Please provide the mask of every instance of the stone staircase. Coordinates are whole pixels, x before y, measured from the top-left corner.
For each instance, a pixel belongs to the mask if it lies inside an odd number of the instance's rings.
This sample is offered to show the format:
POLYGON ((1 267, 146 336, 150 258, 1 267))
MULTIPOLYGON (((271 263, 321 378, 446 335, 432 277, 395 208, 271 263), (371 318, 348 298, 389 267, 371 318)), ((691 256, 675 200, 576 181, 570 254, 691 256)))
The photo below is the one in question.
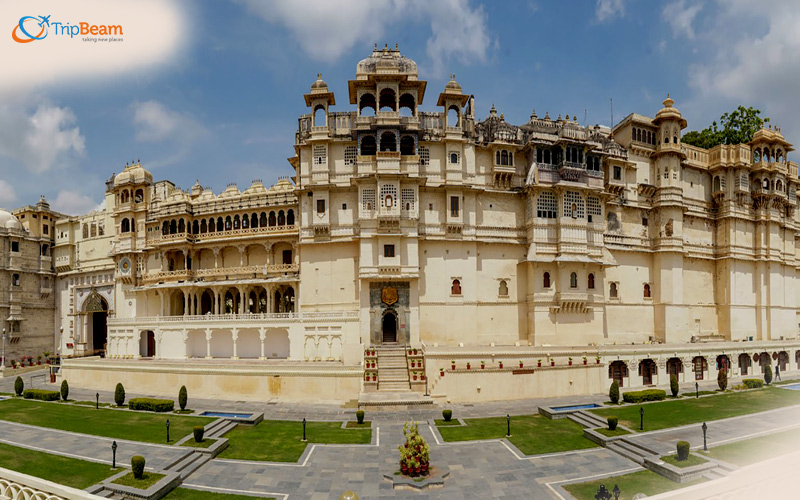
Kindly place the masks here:
POLYGON ((607 423, 607 420, 592 413, 585 411, 578 411, 567 416, 567 419, 572 421, 580 425, 585 428, 593 429, 606 427, 607 423))
POLYGON ((402 346, 388 346, 385 345, 375 348, 377 352, 378 388, 378 392, 403 392, 411 390, 408 369, 408 365, 405 348, 402 346))
POLYGON ((660 455, 657 451, 632 439, 624 438, 610 442, 607 446, 608 449, 640 465, 644 466, 644 459, 648 458, 652 460, 658 460, 660 455))

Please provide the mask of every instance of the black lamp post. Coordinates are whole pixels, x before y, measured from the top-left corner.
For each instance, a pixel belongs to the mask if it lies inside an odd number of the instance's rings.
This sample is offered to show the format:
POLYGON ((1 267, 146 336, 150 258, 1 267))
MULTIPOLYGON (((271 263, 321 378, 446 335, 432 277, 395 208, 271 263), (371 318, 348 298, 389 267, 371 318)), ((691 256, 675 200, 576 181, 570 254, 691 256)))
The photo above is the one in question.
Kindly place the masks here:
POLYGON ((169 435, 169 432, 170 422, 168 418, 166 421, 166 434, 167 444, 170 440, 169 435))
POLYGON ((303 429, 303 436, 302 441, 305 442, 307 441, 306 434, 306 420, 304 417, 302 421, 303 429))
POLYGON ((699 398, 699 384, 700 383, 696 382, 696 398, 699 398))
POLYGON ((99 409, 99 393, 100 392, 96 393, 96 409, 99 409))
POLYGON ((708 451, 707 444, 706 436, 708 427, 705 421, 702 426, 704 441, 704 451, 708 451))
POLYGON ((506 437, 511 437, 510 426, 510 414, 507 414, 507 432, 506 437))
POLYGON ((116 452, 118 446, 116 442, 117 441, 113 441, 111 446, 112 450, 112 469, 116 468, 115 462, 116 452))
POLYGON ((615 500, 618 500, 621 493, 621 492, 617 484, 615 484, 615 486, 612 492, 613 492, 615 500))
POLYGON ((642 407, 640 407, 640 431, 643 430, 643 422, 644 408, 642 407))

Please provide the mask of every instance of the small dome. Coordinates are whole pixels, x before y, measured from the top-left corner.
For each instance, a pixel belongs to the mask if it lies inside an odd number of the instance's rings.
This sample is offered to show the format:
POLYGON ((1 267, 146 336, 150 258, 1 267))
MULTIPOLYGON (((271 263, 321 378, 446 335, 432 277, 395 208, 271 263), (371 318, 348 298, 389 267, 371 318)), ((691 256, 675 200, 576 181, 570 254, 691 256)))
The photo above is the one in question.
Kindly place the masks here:
POLYGON ((450 80, 446 85, 445 87, 445 91, 453 91, 459 93, 463 92, 462 91, 462 87, 457 82, 455 79, 455 74, 451 74, 450 80))
POLYGON ((21 225, 14 215, 4 210, 0 210, 0 227, 10 229, 20 229, 21 225))
POLYGON ((687 124, 686 120, 682 116, 679 110, 673 106, 675 102, 668 94, 666 99, 663 102, 664 108, 658 111, 653 121, 654 126, 664 120, 675 120, 680 122, 681 128, 685 128, 687 124))
POLYGON ((152 174, 141 166, 140 161, 126 166, 124 170, 114 178, 114 187, 129 183, 146 183, 151 184, 153 180, 152 174))
POLYGON ((325 92, 329 91, 328 90, 328 87, 326 82, 321 78, 321 73, 318 73, 317 78, 317 79, 311 86, 311 90, 312 92, 316 90, 318 91, 321 90, 325 92))

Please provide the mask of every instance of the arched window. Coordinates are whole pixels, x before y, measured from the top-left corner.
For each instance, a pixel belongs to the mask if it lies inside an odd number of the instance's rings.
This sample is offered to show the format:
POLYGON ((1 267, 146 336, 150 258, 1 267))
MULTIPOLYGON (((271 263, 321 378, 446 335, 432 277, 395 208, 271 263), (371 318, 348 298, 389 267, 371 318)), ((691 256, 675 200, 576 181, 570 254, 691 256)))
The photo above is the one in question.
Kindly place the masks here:
POLYGON ((409 93, 405 93, 400 96, 399 105, 400 116, 416 116, 416 110, 415 99, 413 95, 409 93))
POLYGON ((651 290, 650 285, 646 283, 643 287, 643 297, 646 298, 651 298, 651 290))
POLYGON ((393 89, 385 88, 380 91, 379 100, 379 110, 384 111, 396 111, 397 109, 396 95, 393 89))
POLYGON ((713 180, 713 191, 716 192, 721 191, 721 183, 720 178, 719 176, 715 176, 713 180))
POLYGON ((186 227, 184 219, 179 219, 178 224, 178 233, 183 233, 186 231, 186 227))
POLYGON ((121 222, 121 232, 124 233, 130 232, 130 223, 128 219, 123 219, 121 222))
POLYGON ((286 223, 285 214, 283 210, 278 211, 278 216, 277 220, 278 226, 284 226, 286 223))
POLYGON ((753 153, 753 159, 754 163, 759 163, 761 160, 761 151, 760 149, 756 149, 753 153))
POLYGON ((401 138, 400 147, 400 151, 401 155, 406 156, 410 156, 415 154, 415 146, 414 137, 406 135, 401 138))
POLYGON ((317 127, 326 125, 326 114, 325 109, 323 105, 318 105, 314 108, 313 121, 313 126, 317 126, 317 127))
POLYGON ((163 221, 162 226, 162 235, 168 235, 169 233, 169 222, 167 221, 163 221))
POLYGON ((200 221, 199 231, 201 234, 205 234, 208 230, 207 223, 208 222, 204 219, 200 221))
POLYGON ((570 275, 570 288, 577 288, 578 284, 577 274, 573 271, 570 275))
POLYGON ((20 286, 20 275, 15 273, 15 274, 12 275, 12 285, 15 286, 20 286))
POLYGON ((770 186, 770 182, 769 179, 764 179, 763 182, 763 189, 768 190, 769 190, 770 186))
POLYGON ((130 220, 130 228, 131 232, 135 232, 136 230, 136 223, 134 219, 132 217, 130 220))
POLYGON ((501 280, 499 284, 499 286, 498 295, 503 297, 508 296, 508 286, 505 280, 501 280))
POLYGON ((550 273, 548 272, 544 272, 543 277, 543 288, 548 289, 551 287, 551 282, 550 273))
POLYGON ((673 143, 676 144, 678 143, 678 139, 677 134, 676 132, 673 132, 673 143))
POLYGON ((217 231, 219 232, 224 230, 224 225, 222 217, 218 217, 217 220, 217 231))
POLYGON ((366 93, 361 96, 359 107, 359 112, 360 116, 375 116, 376 108, 376 100, 374 95, 370 93, 366 93))
POLYGON ((170 221, 170 234, 175 234, 177 231, 177 223, 174 219, 170 221))
POLYGON ((495 159, 495 163, 496 165, 500 165, 501 163, 501 155, 500 151, 496 151, 495 159))
POLYGON ((667 144, 669 143, 669 137, 667 132, 665 132, 664 139, 664 143, 667 144))
POLYGON ((776 183, 776 189, 778 192, 782 192, 784 191, 782 182, 779 179, 776 183))
POLYGON ((375 156, 377 149, 376 140, 374 136, 369 135, 361 137, 361 145, 360 156, 375 156))
POLYGON ((230 216, 227 216, 225 219, 224 229, 229 232, 232 228, 232 220, 230 216))
POLYGON ((240 229, 241 225, 240 215, 236 214, 233 219, 233 229, 240 229))
POLYGON ((448 109, 447 118, 447 127, 460 127, 460 114, 458 109, 456 106, 452 106, 448 109))
POLYGON ((257 214, 256 213, 252 213, 250 217, 250 226, 251 228, 255 228, 259 227, 259 223, 257 214))
POLYGON ((293 209, 289 209, 287 213, 287 215, 286 224, 291 226, 295 224, 295 217, 293 209))
POLYGON ((617 298, 618 296, 618 286, 616 282, 611 282, 613 283, 610 283, 609 293, 609 297, 612 298, 617 298))
POLYGON ((274 211, 271 211, 269 214, 269 225, 270 227, 274 227, 275 226, 277 221, 276 219, 276 215, 274 211))
POLYGON ((505 150, 504 149, 501 153, 501 160, 500 164, 503 165, 508 165, 509 163, 508 156, 508 152, 505 150))
POLYGON ((595 278, 593 273, 589 273, 587 280, 587 288, 590 289, 594 289, 595 287, 595 278))
POLYGON ((241 224, 242 229, 247 229, 250 227, 249 220, 249 216, 246 214, 242 215, 241 224))
POLYGON ((453 164, 458 164, 459 162, 459 158, 458 153, 454 152, 453 152, 451 153, 450 154, 450 163, 453 164))
POLYGON ((143 202, 144 198, 143 195, 143 191, 142 189, 138 189, 135 193, 134 200, 135 203, 139 203, 143 202))
POLYGON ((214 218, 210 218, 208 223, 209 231, 210 232, 216 232, 216 227, 215 220, 214 218))
POLYGON ((200 230, 200 223, 196 220, 194 220, 192 224, 192 233, 195 234, 199 234, 200 230))
POLYGON ((390 131, 386 131, 381 134, 380 139, 380 151, 385 152, 397 152, 397 142, 395 133, 390 131))
POLYGON ((460 281, 461 280, 455 279, 452 281, 451 290, 451 294, 454 295, 461 295, 462 293, 460 281))
POLYGON ((268 225, 266 212, 262 212, 260 213, 259 222, 259 227, 267 227, 267 225, 268 225))

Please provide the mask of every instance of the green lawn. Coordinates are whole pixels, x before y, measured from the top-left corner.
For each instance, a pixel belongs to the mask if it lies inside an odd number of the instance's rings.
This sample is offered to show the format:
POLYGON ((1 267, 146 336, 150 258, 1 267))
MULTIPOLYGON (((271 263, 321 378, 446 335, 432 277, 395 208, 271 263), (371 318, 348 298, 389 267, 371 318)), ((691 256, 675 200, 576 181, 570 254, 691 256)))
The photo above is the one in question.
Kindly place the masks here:
POLYGON ((341 429, 341 422, 307 422, 306 429, 307 442, 302 442, 303 428, 301 422, 265 420, 255 426, 239 425, 223 437, 228 438, 229 446, 218 456, 222 458, 282 462, 296 462, 300 457, 309 443, 337 444, 369 444, 371 440, 371 429, 341 429))
POLYGON ((680 468, 684 468, 703 464, 708 461, 698 455, 690 454, 686 460, 681 461, 677 459, 677 455, 669 455, 661 457, 664 462, 669 464, 680 468))
POLYGON ((187 417, 165 414, 89 408, 77 405, 59 404, 18 399, 0 401, 0 419, 32 425, 113 438, 155 443, 166 443, 166 419, 170 420, 170 433, 171 443, 191 434, 193 426, 209 424, 214 419, 199 417, 187 417))
MULTIPOLYGON (((595 443, 583 437, 583 432, 581 426, 567 419, 551 420, 541 415, 527 415, 511 417, 511 431, 512 437, 508 439, 526 455, 544 454, 564 451, 597 447, 595 443)), ((506 417, 493 417, 489 418, 465 419, 466 426, 436 426, 445 441, 463 441, 502 438, 507 434, 507 422, 506 417)))
POLYGON ((276 500, 273 498, 253 497, 254 496, 226 494, 203 491, 186 488, 176 488, 164 497, 165 500, 253 500, 256 498, 259 500, 276 500))
POLYGON ((446 421, 443 419, 435 419, 434 422, 437 427, 440 426, 461 426, 461 422, 455 419, 451 419, 450 421, 446 421))
POLYGON ((703 482, 700 480, 683 484, 679 484, 648 470, 645 470, 619 476, 603 478, 589 482, 565 485, 562 486, 578 500, 593 500, 597 491, 603 484, 611 492, 615 484, 619 486, 621 492, 619 500, 630 500, 638 493, 643 493, 648 496, 689 486, 703 482))
POLYGON ((162 479, 166 475, 149 472, 144 472, 141 479, 135 479, 132 471, 129 473, 114 480, 112 483, 145 490, 152 486, 162 479))
POLYGON ((595 429, 595 431, 607 437, 612 437, 629 434, 631 433, 619 427, 612 431, 607 428, 601 428, 595 429))
POLYGON ((0 443, 0 467, 9 469, 75 488, 82 489, 102 481, 117 471, 112 469, 107 465, 59 456, 0 443))
POLYGON ((800 429, 793 429, 713 447, 706 452, 697 452, 704 455, 740 466, 744 466, 798 450, 800 443, 800 429))
POLYGON ((371 421, 365 421, 361 424, 360 424, 356 421, 347 421, 345 427, 349 429, 370 429, 371 427, 371 421))
POLYGON ((194 438, 192 438, 181 444, 181 446, 185 446, 199 448, 208 448, 217 442, 217 440, 212 438, 205 438, 199 443, 194 440, 194 438))
POLYGON ((602 417, 617 416, 621 425, 635 430, 639 428, 640 418, 639 409, 644 407, 644 431, 649 431, 673 427, 755 413, 791 405, 800 404, 800 392, 776 388, 765 388, 752 391, 726 393, 711 397, 699 398, 686 398, 643 405, 632 405, 621 407, 589 410, 602 417))

